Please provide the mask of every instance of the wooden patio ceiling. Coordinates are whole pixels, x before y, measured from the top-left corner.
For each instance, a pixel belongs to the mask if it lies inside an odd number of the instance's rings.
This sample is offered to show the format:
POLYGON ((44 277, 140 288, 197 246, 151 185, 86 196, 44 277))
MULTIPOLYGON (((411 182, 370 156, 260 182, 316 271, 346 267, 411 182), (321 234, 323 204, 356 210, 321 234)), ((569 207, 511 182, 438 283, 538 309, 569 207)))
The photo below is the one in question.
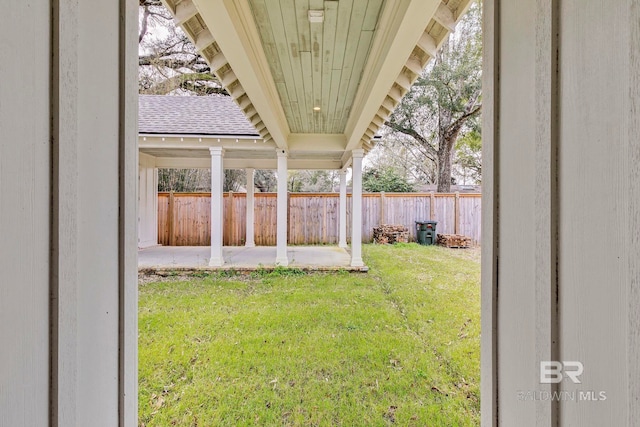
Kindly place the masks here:
POLYGON ((272 142, 279 148, 293 153, 297 150, 316 153, 319 161, 327 150, 333 159, 339 153, 340 167, 348 167, 352 150, 357 148, 372 149, 373 138, 466 10, 471 0, 163 0, 174 16, 176 24, 180 25, 265 142, 272 142))

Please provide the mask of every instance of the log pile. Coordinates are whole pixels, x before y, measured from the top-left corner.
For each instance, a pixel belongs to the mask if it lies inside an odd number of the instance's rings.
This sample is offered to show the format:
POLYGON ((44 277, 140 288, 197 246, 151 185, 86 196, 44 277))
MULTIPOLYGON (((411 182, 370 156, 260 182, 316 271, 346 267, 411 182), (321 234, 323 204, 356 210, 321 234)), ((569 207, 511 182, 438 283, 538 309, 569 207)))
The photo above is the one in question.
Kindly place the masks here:
POLYGON ((381 244, 408 243, 409 239, 409 235, 408 228, 402 225, 384 225, 373 228, 373 235, 374 243, 381 244))
POLYGON ((450 248, 467 248, 471 246, 471 238, 463 235, 455 234, 437 234, 437 245, 444 246, 450 248))

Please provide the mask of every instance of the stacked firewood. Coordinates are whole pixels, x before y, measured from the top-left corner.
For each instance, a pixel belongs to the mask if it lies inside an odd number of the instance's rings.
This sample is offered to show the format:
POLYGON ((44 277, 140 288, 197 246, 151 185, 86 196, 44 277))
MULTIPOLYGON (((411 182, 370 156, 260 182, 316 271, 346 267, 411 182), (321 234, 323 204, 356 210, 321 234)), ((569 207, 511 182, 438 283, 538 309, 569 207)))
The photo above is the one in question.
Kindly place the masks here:
POLYGON ((471 238, 463 235, 455 234, 437 234, 437 244, 443 246, 451 248, 468 248, 471 244, 471 238))
POLYGON ((380 244, 408 243, 409 239, 409 235, 408 228, 402 225, 384 225, 373 228, 373 238, 375 243, 380 244))

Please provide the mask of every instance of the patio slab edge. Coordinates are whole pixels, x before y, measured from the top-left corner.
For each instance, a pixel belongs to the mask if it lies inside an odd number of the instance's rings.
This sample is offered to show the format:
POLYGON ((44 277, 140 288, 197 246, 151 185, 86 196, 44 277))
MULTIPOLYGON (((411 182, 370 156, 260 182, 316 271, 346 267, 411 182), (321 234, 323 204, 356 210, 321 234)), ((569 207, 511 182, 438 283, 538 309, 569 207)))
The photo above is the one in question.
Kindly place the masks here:
POLYGON ((227 272, 232 272, 240 274, 249 274, 256 271, 265 271, 269 272, 277 269, 298 270, 306 272, 338 272, 361 273, 367 273, 370 269, 366 266, 359 267, 343 266, 299 266, 295 265, 286 267, 270 265, 266 266, 236 266, 230 265, 228 266, 216 267, 204 266, 200 267, 176 266, 140 267, 138 270, 139 275, 148 276, 160 276, 165 277, 177 275, 189 276, 204 273, 227 272))

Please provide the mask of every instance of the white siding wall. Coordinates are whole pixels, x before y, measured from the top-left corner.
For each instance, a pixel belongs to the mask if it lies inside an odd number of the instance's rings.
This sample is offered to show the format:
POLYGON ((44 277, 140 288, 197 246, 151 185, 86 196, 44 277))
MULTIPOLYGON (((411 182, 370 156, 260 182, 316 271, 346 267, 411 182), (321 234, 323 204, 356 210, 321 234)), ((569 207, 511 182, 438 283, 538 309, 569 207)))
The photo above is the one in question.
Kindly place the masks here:
POLYGON ((521 418, 534 419, 535 405, 526 405, 516 408, 516 390, 534 389, 536 384, 535 329, 534 317, 535 283, 534 243, 535 235, 535 210, 533 205, 535 192, 535 166, 533 159, 535 155, 534 124, 535 108, 533 102, 535 95, 535 24, 531 17, 535 12, 535 1, 521 2, 502 2, 501 24, 510 37, 502 37, 501 70, 501 85, 499 94, 500 112, 499 130, 501 141, 510 141, 500 145, 500 215, 498 232, 501 237, 499 270, 500 286, 499 301, 510 301, 511 304, 498 304, 498 352, 501 356, 498 387, 498 394, 511 404, 500 408, 501 420, 505 426, 518 425, 521 418), (502 340, 503 336, 515 337, 513 340, 502 340))
POLYGON ((118 203, 118 181, 119 83, 118 76, 119 54, 118 43, 112 42, 118 38, 118 18, 119 8, 117 2, 88 1, 78 3, 78 34, 77 155, 78 185, 77 201, 78 223, 77 249, 78 259, 77 304, 78 316, 76 341, 78 362, 76 404, 78 425, 89 425, 98 420, 111 425, 117 425, 118 394, 118 355, 112 351, 118 344, 118 203), (95 399, 94 395, 108 396, 102 401, 95 399), (92 366, 100 369, 86 369, 92 366))
POLYGON ((485 117, 485 171, 495 171, 485 201, 495 212, 498 223, 492 231, 484 228, 483 317, 483 408, 497 408, 497 413, 483 412, 483 425, 633 426, 638 424, 638 387, 640 251, 640 58, 640 6, 636 0, 613 2, 574 0, 524 0, 516 2, 489 0, 484 5, 498 24, 487 34, 488 40, 496 36, 499 42, 486 45, 489 66, 485 71, 485 88, 496 87, 495 113, 485 117), (577 360, 585 365, 581 385, 566 379, 556 387, 539 384, 539 363, 543 360, 577 360), (606 401, 562 401, 557 404, 518 400, 518 391, 606 392, 606 401), (492 255, 497 258, 497 269, 490 270, 492 255), (492 314, 490 303, 498 307, 492 314), (492 58, 500 59, 496 68, 492 58))
POLYGON ((0 63, 0 160, 0 426, 42 426, 48 423, 49 375, 49 234, 50 178, 49 87, 50 27, 48 2, 11 0, 8 5, 3 3, 3 23, 0 27, 0 56, 4 59, 0 63))
POLYGON ((562 384, 567 389, 608 391, 608 398, 605 402, 562 405, 560 422, 564 425, 622 425, 628 404, 626 359, 629 274, 626 257, 640 255, 629 253, 627 242, 632 232, 630 227, 628 182, 632 178, 627 160, 629 143, 640 144, 640 135, 636 135, 634 141, 629 141, 630 71, 629 17, 630 1, 606 2, 575 0, 563 0, 561 4, 560 49, 561 72, 559 168, 560 214, 559 279, 560 283, 559 310, 560 354, 563 359, 583 361, 585 368, 582 385, 562 384), (603 194, 602 199, 594 204, 593 193, 603 194))
POLYGON ((127 1, 40 2, 11 0, 3 6, 3 24, 0 28, 0 53, 4 59, 0 67, 0 287, 0 426, 22 427, 43 426, 137 426, 136 388, 137 232, 137 98, 136 94, 137 4, 127 1))

